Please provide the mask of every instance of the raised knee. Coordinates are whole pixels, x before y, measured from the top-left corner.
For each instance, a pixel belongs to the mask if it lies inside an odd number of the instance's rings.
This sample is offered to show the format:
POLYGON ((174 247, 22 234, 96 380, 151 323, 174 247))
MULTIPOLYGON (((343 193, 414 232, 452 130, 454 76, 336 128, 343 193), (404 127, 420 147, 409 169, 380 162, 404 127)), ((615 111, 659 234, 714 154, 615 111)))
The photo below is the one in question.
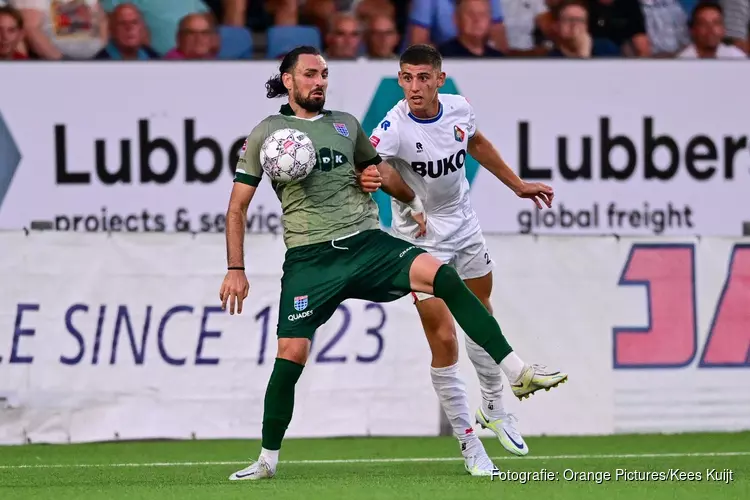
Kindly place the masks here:
POLYGON ((277 357, 291 361, 301 365, 305 365, 309 354, 310 341, 304 338, 280 338, 278 344, 277 357))

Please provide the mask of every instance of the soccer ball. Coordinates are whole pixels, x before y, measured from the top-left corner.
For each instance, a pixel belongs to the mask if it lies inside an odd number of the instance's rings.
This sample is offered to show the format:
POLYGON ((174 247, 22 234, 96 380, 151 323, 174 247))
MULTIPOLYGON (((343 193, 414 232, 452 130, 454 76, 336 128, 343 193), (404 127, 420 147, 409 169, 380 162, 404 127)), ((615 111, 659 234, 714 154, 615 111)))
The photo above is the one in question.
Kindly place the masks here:
POLYGON ((272 133, 264 142, 260 151, 260 161, 263 169, 273 182, 285 183, 303 179, 309 175, 316 163, 316 153, 311 140, 305 133, 295 129, 281 129, 272 133))

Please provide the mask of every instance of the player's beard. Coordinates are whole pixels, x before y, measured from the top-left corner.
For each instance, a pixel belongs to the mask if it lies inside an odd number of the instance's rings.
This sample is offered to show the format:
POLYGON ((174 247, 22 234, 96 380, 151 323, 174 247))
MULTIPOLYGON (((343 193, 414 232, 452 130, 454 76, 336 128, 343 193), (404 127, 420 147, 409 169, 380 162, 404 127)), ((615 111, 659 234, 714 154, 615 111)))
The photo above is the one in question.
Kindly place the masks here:
POLYGON ((310 112, 320 112, 324 108, 325 102, 325 93, 320 97, 313 97, 309 94, 312 94, 313 90, 309 93, 307 97, 304 96, 295 88, 293 95, 294 101, 303 109, 310 112))

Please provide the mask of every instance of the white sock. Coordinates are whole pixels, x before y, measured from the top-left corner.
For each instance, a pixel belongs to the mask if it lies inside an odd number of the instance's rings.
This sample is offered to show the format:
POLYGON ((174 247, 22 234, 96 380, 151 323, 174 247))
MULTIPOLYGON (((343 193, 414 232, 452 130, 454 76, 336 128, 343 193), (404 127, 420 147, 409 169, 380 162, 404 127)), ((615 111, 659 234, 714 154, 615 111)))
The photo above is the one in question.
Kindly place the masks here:
POLYGON ((482 411, 489 420, 496 420, 504 414, 504 408, 502 400, 503 380, 503 373, 501 368, 487 352, 465 334, 465 340, 466 348, 469 358, 474 366, 479 380, 480 389, 482 397, 482 411))
POLYGON ((279 455, 280 450, 268 450, 262 447, 260 457, 264 459, 266 463, 270 466, 272 470, 276 469, 278 463, 279 455))
POLYGON ((515 352, 511 352, 499 363, 502 370, 506 375, 511 383, 515 382, 519 378, 525 367, 524 363, 515 352))
POLYGON ((472 427, 467 393, 464 383, 458 375, 458 363, 450 366, 440 368, 430 367, 432 383, 441 405, 449 421, 456 436, 462 445, 462 449, 466 448, 464 445, 473 439, 477 439, 472 427))

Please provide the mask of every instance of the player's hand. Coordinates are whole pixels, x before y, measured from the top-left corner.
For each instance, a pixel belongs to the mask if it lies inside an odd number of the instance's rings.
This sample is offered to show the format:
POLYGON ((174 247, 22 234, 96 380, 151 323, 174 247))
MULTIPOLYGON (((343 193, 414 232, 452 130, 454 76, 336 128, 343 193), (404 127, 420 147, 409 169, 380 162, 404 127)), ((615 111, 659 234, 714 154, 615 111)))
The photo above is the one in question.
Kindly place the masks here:
POLYGON ((249 290, 249 283, 244 271, 240 270, 229 270, 226 275, 220 289, 220 298, 222 305, 222 310, 226 310, 228 301, 230 315, 234 314, 236 309, 237 314, 241 314, 243 301, 248 296, 249 290))
POLYGON ((415 237, 418 238, 425 236, 427 232, 425 212, 412 212, 411 215, 417 224, 418 225, 418 229, 415 237))
POLYGON ((382 178, 379 171, 376 166, 372 165, 365 168, 362 172, 357 174, 357 181, 363 191, 369 193, 377 191, 381 186, 382 182, 382 178))
POLYGON ((542 209, 542 202, 549 208, 551 207, 554 196, 554 192, 553 188, 542 183, 537 183, 523 182, 522 186, 515 194, 521 198, 532 199, 536 205, 538 209, 542 209))

